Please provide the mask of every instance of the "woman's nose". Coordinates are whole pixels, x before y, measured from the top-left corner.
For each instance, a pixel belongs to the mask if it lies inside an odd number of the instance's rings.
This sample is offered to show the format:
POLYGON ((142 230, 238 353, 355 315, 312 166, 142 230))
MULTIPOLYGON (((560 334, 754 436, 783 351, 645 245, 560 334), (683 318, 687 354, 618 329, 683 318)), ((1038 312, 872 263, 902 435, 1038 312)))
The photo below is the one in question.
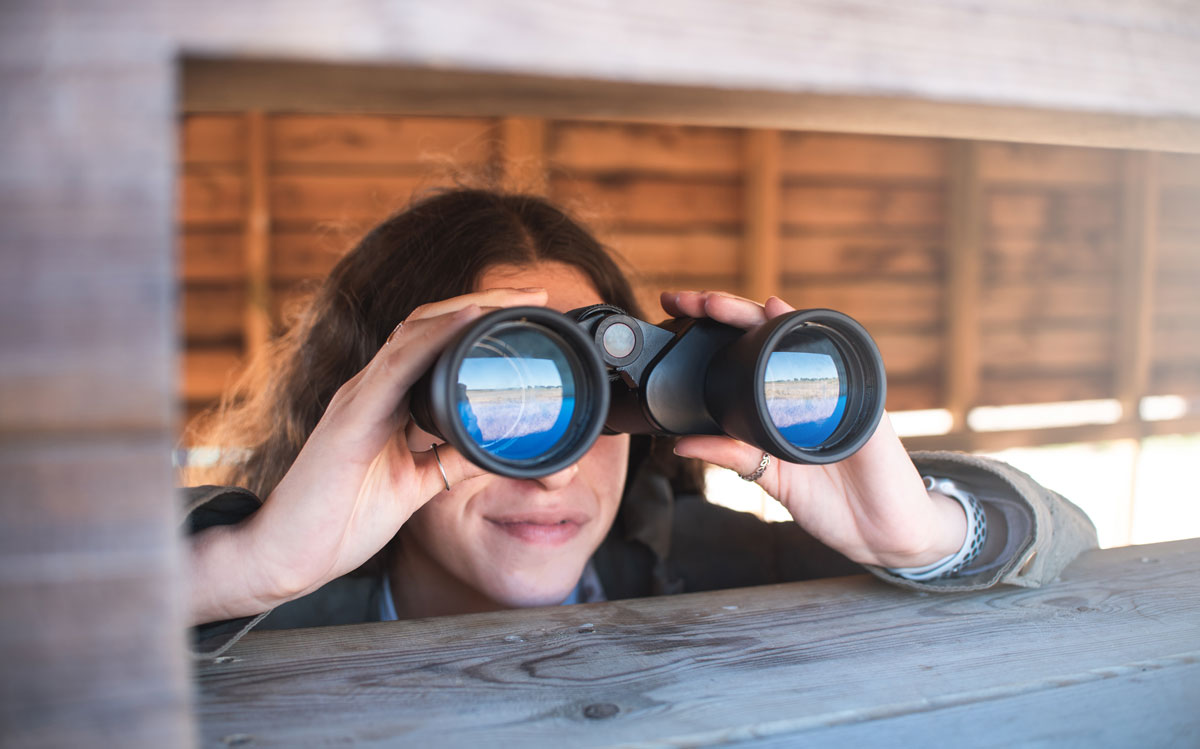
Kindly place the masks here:
POLYGON ((547 490, 552 491, 563 488, 571 483, 578 470, 577 465, 573 464, 562 470, 534 480, 547 490))

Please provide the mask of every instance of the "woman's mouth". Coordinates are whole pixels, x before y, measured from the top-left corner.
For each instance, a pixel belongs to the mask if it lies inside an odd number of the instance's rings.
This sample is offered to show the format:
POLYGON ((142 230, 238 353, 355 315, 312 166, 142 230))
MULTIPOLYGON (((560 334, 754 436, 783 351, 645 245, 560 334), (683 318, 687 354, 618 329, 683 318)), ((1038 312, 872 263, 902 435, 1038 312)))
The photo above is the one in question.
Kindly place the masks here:
POLYGON ((576 536, 587 521, 586 517, 573 514, 535 513, 484 518, 491 526, 524 543, 548 546, 556 546, 564 544, 576 536))

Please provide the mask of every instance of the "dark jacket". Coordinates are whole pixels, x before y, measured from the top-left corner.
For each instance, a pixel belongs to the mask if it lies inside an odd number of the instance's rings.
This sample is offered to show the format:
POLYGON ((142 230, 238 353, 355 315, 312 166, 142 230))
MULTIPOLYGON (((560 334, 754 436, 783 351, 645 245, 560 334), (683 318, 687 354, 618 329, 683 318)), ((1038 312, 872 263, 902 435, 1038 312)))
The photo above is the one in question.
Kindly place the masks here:
MULTIPOLYGON (((785 582, 861 573, 865 568, 817 541, 795 522, 772 523, 709 503, 700 495, 676 495, 665 478, 647 466, 635 471, 612 529, 594 556, 594 563, 608 600, 785 582)), ((955 577, 925 582, 907 581, 871 565, 865 569, 890 583, 925 591, 959 591, 983 589, 999 583, 1035 587, 1052 580, 1079 552, 1097 546, 1095 530, 1085 513, 1060 495, 1037 484, 1030 476, 999 461, 961 453, 921 452, 910 454, 920 473, 950 479, 982 501, 988 520, 988 538, 981 555, 955 577)), ((336 579, 315 592, 257 616, 204 625, 196 628, 196 656, 206 658, 217 656, 253 627, 276 629, 379 621, 381 583, 378 574, 361 571, 336 579)), ((244 489, 208 486, 184 489, 189 531, 243 521, 260 506, 259 499, 244 489)))

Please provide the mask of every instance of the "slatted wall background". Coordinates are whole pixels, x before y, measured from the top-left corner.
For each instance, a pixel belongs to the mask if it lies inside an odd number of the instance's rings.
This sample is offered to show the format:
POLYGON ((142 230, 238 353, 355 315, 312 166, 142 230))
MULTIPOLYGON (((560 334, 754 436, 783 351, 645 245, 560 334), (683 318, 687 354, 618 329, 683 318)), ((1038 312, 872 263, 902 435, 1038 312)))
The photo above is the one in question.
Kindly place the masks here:
POLYGON ((407 203, 412 192, 441 185, 489 183, 545 192, 584 220, 627 261, 646 307, 657 311, 657 292, 664 288, 720 288, 751 295, 778 293, 797 306, 829 306, 856 316, 876 335, 888 367, 891 411, 948 406, 947 358, 952 350, 948 317, 967 311, 977 357, 969 366, 969 406, 1116 397, 1130 356, 1146 358, 1139 392, 1200 395, 1200 157, 1161 156, 1136 182, 1128 179, 1130 161, 1146 156, 1111 150, 984 143, 965 148, 945 140, 787 132, 758 133, 733 129, 525 120, 252 114, 188 115, 182 122, 181 248, 184 397, 190 412, 212 403, 246 354, 276 329, 286 304, 328 269, 365 229, 407 203), (1154 273, 1149 291, 1151 342, 1141 354, 1121 344, 1130 268, 1147 267, 1154 273), (978 249, 979 272, 966 300, 950 303, 947 247, 963 236, 963 219, 978 249), (1122 258, 1131 236, 1149 243, 1141 267, 1122 258), (1129 213, 1139 199, 1151 201, 1145 215, 1129 213))

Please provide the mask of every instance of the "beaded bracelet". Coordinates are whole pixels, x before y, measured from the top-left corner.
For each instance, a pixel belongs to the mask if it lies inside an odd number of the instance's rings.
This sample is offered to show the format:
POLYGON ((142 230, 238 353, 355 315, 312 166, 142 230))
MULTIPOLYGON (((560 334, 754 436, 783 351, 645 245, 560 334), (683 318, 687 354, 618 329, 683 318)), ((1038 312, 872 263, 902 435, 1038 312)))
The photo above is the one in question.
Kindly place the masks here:
POLYGON ((981 504, 972 494, 961 489, 951 479, 938 479, 928 476, 922 476, 927 491, 936 491, 954 499, 962 505, 966 514, 968 527, 963 546, 956 552, 929 565, 920 567, 898 568, 886 568, 889 572, 913 581, 925 581, 952 576, 956 574, 979 555, 987 536, 987 520, 981 504))

